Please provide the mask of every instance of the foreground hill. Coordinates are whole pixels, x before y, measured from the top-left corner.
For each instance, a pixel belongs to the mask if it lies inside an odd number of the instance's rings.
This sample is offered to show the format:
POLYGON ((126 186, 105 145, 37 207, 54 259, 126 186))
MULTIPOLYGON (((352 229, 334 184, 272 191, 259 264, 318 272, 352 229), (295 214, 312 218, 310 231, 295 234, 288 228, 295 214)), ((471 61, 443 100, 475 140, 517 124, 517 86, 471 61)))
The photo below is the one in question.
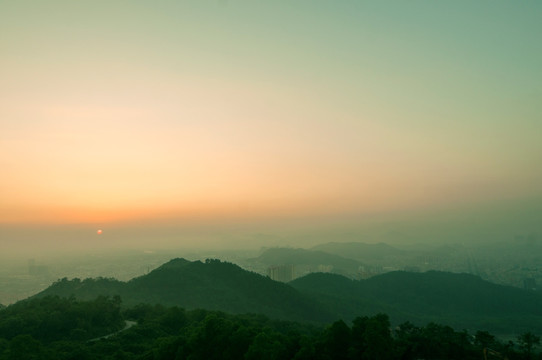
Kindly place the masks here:
POLYGON ((60 280, 36 296, 57 295, 67 297, 73 295, 80 300, 93 300, 99 295, 120 295, 125 305, 130 306, 143 303, 179 306, 188 309, 200 308, 235 313, 259 313, 278 319, 324 323, 339 318, 349 322, 358 316, 375 315, 380 312, 388 314, 395 325, 409 320, 416 324, 425 324, 431 321, 448 324, 459 329, 480 329, 502 334, 516 334, 528 331, 542 332, 542 296, 536 293, 490 283, 472 275, 437 272, 418 273, 394 272, 359 281, 335 274, 314 273, 286 284, 273 281, 266 277, 242 269, 234 264, 211 260, 205 262, 174 259, 145 275, 124 283, 113 279, 60 280))
POLYGON ((97 295, 120 295, 126 305, 142 303, 157 303, 168 306, 178 306, 188 309, 202 308, 212 310, 218 310, 234 313, 261 313, 275 318, 308 321, 325 322, 334 319, 333 314, 326 311, 319 303, 300 293, 292 287, 252 272, 246 271, 236 265, 216 260, 208 260, 204 263, 199 261, 190 262, 184 259, 173 259, 146 275, 124 282, 112 279, 60 280, 36 296, 58 295, 63 296, 74 296, 79 299, 86 300, 94 299, 97 295))
POLYGON ((387 314, 357 317, 351 324, 338 320, 325 326, 273 320, 261 315, 235 315, 206 310, 186 311, 177 307, 154 306, 142 304, 120 310, 120 299, 100 297, 90 302, 70 298, 42 297, 21 301, 0 312, 0 360, 30 359, 49 360, 167 360, 176 359, 205 360, 209 359, 282 360, 336 360, 356 359, 383 360, 446 359, 479 360, 487 346, 494 350, 490 352, 512 360, 540 359, 541 355, 526 346, 528 339, 537 339, 531 332, 517 336, 519 346, 512 346, 483 331, 469 332, 457 331, 446 325, 431 323, 421 327, 406 323, 392 329, 387 314))
POLYGON ((518 333, 524 331, 542 330, 542 297, 539 293, 525 291, 517 288, 493 284, 473 275, 431 271, 424 273, 392 272, 361 281, 351 280, 338 275, 315 273, 290 282, 293 287, 304 293, 318 298, 328 306, 329 311, 333 311, 346 319, 351 319, 360 313, 371 314, 386 311, 395 322, 410 321, 425 323, 429 321, 443 322, 459 328, 486 329, 501 333, 518 333))

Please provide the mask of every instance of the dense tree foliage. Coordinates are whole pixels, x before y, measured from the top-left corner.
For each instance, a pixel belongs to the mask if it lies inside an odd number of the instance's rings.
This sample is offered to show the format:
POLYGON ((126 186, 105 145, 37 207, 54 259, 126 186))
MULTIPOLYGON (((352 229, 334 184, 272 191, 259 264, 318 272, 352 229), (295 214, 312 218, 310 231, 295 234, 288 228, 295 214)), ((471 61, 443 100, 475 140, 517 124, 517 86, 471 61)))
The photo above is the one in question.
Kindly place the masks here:
POLYGON ((124 326, 124 322, 120 313, 120 307, 121 301, 120 297, 111 298, 100 296, 93 301, 83 302, 72 297, 67 298, 54 297, 37 298, 22 301, 8 307, 0 312, 0 337, 8 340, 22 336, 30 336, 34 339, 44 342, 49 342, 55 340, 85 340, 118 330, 124 326))
POLYGON ((538 295, 491 284, 473 276, 432 272, 421 274, 398 272, 363 281, 354 281, 337 275, 314 274, 285 285, 228 263, 213 260, 191 262, 183 259, 174 259, 146 275, 126 282, 103 278, 93 279, 61 279, 39 295, 0 310, 0 360, 15 359, 127 359, 150 360, 183 359, 312 359, 319 360, 342 359, 392 360, 400 359, 480 359, 484 355, 511 359, 542 359, 537 347, 541 339, 536 335, 542 327, 542 298, 538 295), (513 336, 505 343, 488 331, 500 330, 513 336), (450 325, 461 329, 468 323, 469 330, 456 331, 450 325))
POLYGON ((423 273, 413 273, 398 271, 384 274, 360 281, 353 280, 334 274, 313 273, 288 283, 299 291, 318 299, 327 305, 327 310, 345 319, 354 319, 359 313, 360 308, 367 314, 387 313, 397 323, 409 321, 419 323, 426 323, 430 322, 445 323, 458 328, 480 329, 502 334, 527 332, 531 331, 542 332, 542 297, 540 293, 491 283, 473 275, 430 271, 423 273))
POLYGON ((141 303, 158 303, 168 306, 178 306, 188 309, 201 308, 224 311, 231 313, 261 313, 274 318, 302 321, 309 321, 325 323, 334 320, 335 316, 324 308, 314 299, 299 292, 287 284, 274 281, 264 276, 244 270, 233 264, 212 259, 191 262, 184 259, 177 258, 166 263, 146 275, 124 282, 113 279, 61 279, 37 296, 57 295, 67 297, 74 295, 77 299, 90 300, 99 295, 121 296, 126 305, 131 306, 141 303))
POLYGON ((57 360, 75 359, 80 360, 109 359, 143 360, 206 359, 296 359, 332 360, 371 359, 385 360, 406 359, 482 359, 484 348, 492 349, 489 354, 498 354, 511 360, 530 359, 542 359, 536 348, 540 341, 539 337, 531 333, 524 333, 517 338, 517 345, 511 342, 505 343, 486 331, 479 331, 472 335, 465 331, 457 331, 448 326, 434 323, 418 326, 407 322, 393 328, 386 314, 356 317, 351 323, 338 320, 324 327, 288 321, 272 320, 262 315, 232 315, 217 311, 199 310, 187 311, 181 308, 142 304, 120 311, 120 298, 99 297, 92 301, 78 301, 73 298, 48 297, 27 300, 10 306, 0 312, 0 360, 24 359, 57 360), (137 322, 134 326, 124 329, 125 320, 137 322))
POLYGON ((471 331, 484 330, 499 334, 533 332, 542 333, 542 296, 538 293, 489 283, 473 275, 438 272, 433 271, 424 273, 392 272, 361 281, 352 280, 339 275, 317 273, 308 275, 287 284, 276 282, 264 276, 245 270, 234 264, 211 259, 204 261, 191 261, 177 258, 164 264, 148 274, 125 282, 105 278, 60 280, 37 296, 56 295, 66 297, 73 295, 79 300, 93 300, 99 295, 122 297, 124 306, 132 306, 142 303, 158 303, 168 306, 178 306, 188 310, 200 308, 224 311, 230 313, 261 313, 273 318, 326 324, 340 318, 349 323, 359 315, 362 308, 364 315, 389 314, 394 326, 407 321, 419 324, 432 322, 445 323, 456 328, 466 328, 471 331))

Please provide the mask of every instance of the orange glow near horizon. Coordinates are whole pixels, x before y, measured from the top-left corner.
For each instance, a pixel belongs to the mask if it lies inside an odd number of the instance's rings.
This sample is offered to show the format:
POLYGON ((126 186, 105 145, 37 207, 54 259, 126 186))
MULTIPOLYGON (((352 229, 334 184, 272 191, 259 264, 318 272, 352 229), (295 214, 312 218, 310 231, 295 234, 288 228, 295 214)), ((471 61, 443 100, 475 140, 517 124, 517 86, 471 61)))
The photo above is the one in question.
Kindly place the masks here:
POLYGON ((265 218, 327 216, 373 213, 420 209, 437 206, 445 200, 447 204, 453 203, 450 198, 453 194, 437 194, 427 191, 415 191, 411 188, 391 188, 391 184, 384 184, 368 186, 369 191, 353 193, 337 192, 321 193, 321 197, 310 197, 308 193, 302 194, 291 194, 268 193, 264 196, 235 193, 220 198, 202 197, 185 198, 182 202, 149 200, 139 201, 130 198, 123 206, 118 199, 111 198, 108 205, 106 201, 90 203, 95 205, 80 203, 62 204, 28 203, 27 206, 11 207, 0 209, 0 224, 94 224, 131 223, 135 222, 154 223, 215 221, 237 219, 252 220, 265 218), (385 192, 388 196, 382 197, 385 192))
MULTIPOLYGON (((507 197, 532 197, 542 193, 540 101, 536 101, 540 86, 537 47, 530 46, 538 38, 531 28, 539 23, 496 21, 509 18, 509 6, 482 29, 469 11, 456 11, 465 15, 465 30, 456 33, 457 23, 444 8, 417 10, 417 6, 405 5, 406 16, 389 16, 399 8, 374 2, 376 17, 354 4, 317 6, 301 2, 269 2, 247 5, 240 2, 220 9, 211 4, 193 6, 180 1, 130 5, 87 2, 49 4, 38 11, 24 2, 14 2, 0 11, 0 79, 0 224, 93 224, 141 222, 157 223, 211 219, 290 217, 406 211, 507 197), (427 18, 439 19, 440 32, 422 26, 427 18), (402 20, 388 24, 384 33, 379 18, 402 20), (446 33, 454 48, 433 36, 446 33), (458 54, 469 54, 465 61, 456 62, 458 54)), ((517 7, 514 19, 523 19, 528 7, 517 7)))

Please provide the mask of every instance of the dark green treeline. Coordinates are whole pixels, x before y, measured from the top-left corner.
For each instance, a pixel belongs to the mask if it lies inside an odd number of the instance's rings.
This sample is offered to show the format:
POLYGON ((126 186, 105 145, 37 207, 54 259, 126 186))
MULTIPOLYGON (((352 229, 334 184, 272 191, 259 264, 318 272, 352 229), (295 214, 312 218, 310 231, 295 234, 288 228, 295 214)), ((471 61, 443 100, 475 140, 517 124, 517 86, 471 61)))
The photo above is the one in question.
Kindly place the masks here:
POLYGON ((272 320, 262 315, 232 315, 215 311, 198 310, 186 311, 180 308, 144 304, 121 310, 119 297, 99 297, 92 301, 79 301, 73 298, 45 297, 31 299, 14 304, 0 311, 0 360, 25 359, 55 360, 132 359, 150 360, 183 359, 255 359, 317 359, 373 359, 378 360, 409 359, 483 359, 484 348, 489 349, 488 356, 501 356, 511 359, 542 359, 542 355, 535 351, 541 339, 530 332, 523 334, 512 342, 501 342, 485 330, 470 334, 465 331, 456 331, 449 326, 433 323, 420 327, 407 322, 392 329, 387 314, 358 317, 350 324, 339 320, 325 327, 288 321, 272 320), (126 320, 134 321, 138 324, 125 330, 126 320), (98 338, 108 334, 115 334, 106 338, 98 338))

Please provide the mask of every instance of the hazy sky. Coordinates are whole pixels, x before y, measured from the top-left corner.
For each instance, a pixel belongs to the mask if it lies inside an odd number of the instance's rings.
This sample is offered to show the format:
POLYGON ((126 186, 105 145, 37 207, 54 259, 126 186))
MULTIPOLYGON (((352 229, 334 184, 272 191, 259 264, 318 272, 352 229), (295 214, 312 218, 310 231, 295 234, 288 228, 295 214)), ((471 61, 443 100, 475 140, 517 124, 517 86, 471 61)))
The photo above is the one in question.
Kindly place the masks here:
MULTIPOLYGON (((487 209, 514 203, 517 214, 525 209, 533 219, 540 215, 542 180, 542 2, 538 1, 253 1, 16 1, 0 1, 0 229, 4 244, 15 242, 24 229, 43 229, 33 236, 54 241, 63 226, 69 226, 70 240, 102 226, 105 230, 136 222, 146 236, 158 236, 154 229, 196 222, 246 223, 280 219, 286 223, 302 218, 304 224, 342 221, 355 224, 371 216, 487 209), (529 200, 530 207, 519 206, 529 200)), ((540 231, 540 227, 514 228, 509 232, 540 231)), ((117 238, 133 236, 133 230, 117 238)))

